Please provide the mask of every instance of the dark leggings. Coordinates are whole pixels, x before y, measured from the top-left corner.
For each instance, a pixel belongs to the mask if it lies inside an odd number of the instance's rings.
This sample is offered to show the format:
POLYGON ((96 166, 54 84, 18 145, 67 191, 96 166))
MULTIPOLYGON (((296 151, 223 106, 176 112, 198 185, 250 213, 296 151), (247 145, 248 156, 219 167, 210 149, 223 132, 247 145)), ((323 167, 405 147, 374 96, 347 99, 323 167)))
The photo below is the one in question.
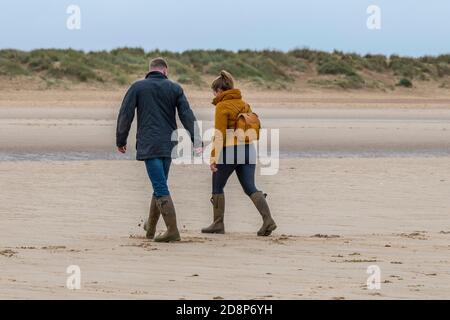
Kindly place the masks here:
POLYGON ((222 152, 219 163, 217 166, 218 171, 212 174, 212 194, 224 194, 224 188, 231 174, 235 171, 239 181, 245 193, 249 196, 258 191, 255 185, 256 153, 253 145, 247 145, 243 146, 227 147, 222 150, 222 152), (230 150, 232 154, 230 156, 230 150), (234 156, 232 155, 234 150, 234 156))

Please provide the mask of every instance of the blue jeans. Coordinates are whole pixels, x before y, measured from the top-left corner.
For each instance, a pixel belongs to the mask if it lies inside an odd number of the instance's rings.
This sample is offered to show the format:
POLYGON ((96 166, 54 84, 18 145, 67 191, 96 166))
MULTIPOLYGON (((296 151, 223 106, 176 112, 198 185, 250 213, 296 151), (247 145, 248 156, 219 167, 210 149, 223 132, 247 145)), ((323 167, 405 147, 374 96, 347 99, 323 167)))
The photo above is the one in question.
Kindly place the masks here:
POLYGON ((212 180, 212 194, 224 194, 224 188, 229 178, 233 172, 235 172, 242 187, 245 193, 249 196, 258 191, 255 184, 256 157, 254 147, 251 145, 246 145, 244 146, 234 146, 234 154, 231 158, 226 156, 227 152, 230 153, 232 147, 227 147, 222 150, 221 159, 217 165, 218 171, 213 173, 212 180), (222 165, 221 162, 225 162, 222 165))
POLYGON ((152 159, 145 160, 145 164, 147 172, 152 184, 154 192, 153 195, 158 198, 170 195, 167 182, 168 180, 169 172, 172 159, 170 158, 156 158, 152 159))

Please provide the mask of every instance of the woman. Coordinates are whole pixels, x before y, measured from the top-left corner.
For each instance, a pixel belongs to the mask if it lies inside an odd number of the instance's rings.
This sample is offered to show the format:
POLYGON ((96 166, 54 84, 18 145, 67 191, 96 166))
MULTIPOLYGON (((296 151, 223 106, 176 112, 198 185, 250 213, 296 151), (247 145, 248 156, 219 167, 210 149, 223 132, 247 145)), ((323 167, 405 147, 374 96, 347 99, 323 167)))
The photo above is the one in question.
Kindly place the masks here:
POLYGON ((266 201, 267 195, 257 189, 255 185, 256 153, 254 145, 244 139, 242 142, 233 135, 238 114, 252 112, 250 107, 247 103, 243 101, 240 90, 234 88, 234 80, 230 73, 222 71, 219 77, 214 80, 211 87, 215 96, 213 103, 215 106, 215 131, 213 147, 211 155, 212 186, 213 222, 209 227, 202 229, 202 233, 216 233, 221 234, 225 233, 224 220, 225 203, 224 188, 230 175, 235 172, 244 191, 252 200, 261 215, 263 219, 263 225, 257 233, 258 236, 269 236, 277 227, 271 215, 269 207, 266 201))

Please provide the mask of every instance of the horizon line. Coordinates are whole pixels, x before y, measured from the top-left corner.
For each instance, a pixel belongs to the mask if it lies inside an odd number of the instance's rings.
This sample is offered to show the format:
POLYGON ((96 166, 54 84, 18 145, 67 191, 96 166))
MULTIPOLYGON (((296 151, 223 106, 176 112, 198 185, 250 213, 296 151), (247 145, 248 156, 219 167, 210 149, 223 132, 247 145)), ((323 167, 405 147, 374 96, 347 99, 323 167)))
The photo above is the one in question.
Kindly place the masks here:
POLYGON ((323 52, 331 54, 337 52, 343 53, 344 55, 355 54, 361 56, 366 56, 370 55, 375 56, 382 56, 389 57, 394 56, 419 59, 426 57, 437 57, 450 55, 450 52, 435 54, 429 54, 413 55, 394 53, 387 54, 385 53, 372 53, 366 52, 364 53, 356 51, 348 51, 337 49, 328 50, 322 49, 316 49, 306 46, 300 47, 300 46, 285 50, 276 48, 265 48, 259 49, 251 48, 235 49, 213 48, 195 48, 180 50, 174 50, 155 48, 149 49, 139 46, 128 46, 119 46, 108 49, 96 49, 92 50, 86 49, 78 49, 74 47, 42 47, 31 49, 21 49, 10 47, 0 47, 0 51, 7 50, 14 50, 24 52, 30 52, 40 50, 72 50, 85 53, 98 52, 110 52, 121 49, 142 49, 145 54, 157 51, 162 52, 175 53, 182 54, 186 52, 197 51, 221 51, 237 53, 246 51, 257 52, 261 52, 268 51, 285 53, 285 54, 299 50, 306 50, 319 52, 323 52))

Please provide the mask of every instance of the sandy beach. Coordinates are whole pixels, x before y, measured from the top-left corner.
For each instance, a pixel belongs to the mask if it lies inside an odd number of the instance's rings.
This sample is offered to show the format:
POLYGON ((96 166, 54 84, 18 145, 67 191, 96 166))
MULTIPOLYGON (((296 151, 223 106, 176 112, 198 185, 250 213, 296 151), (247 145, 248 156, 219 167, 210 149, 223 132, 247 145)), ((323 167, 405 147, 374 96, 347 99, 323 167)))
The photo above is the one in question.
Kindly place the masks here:
MULTIPOLYGON (((258 186, 270 195, 268 199, 279 227, 272 237, 263 239, 255 237, 261 219, 234 176, 227 187, 226 236, 202 235, 199 230, 211 221, 210 173, 206 165, 173 165, 170 186, 178 212, 183 241, 176 244, 157 244, 144 239, 141 224, 147 214, 151 188, 142 163, 132 160, 132 154, 122 158, 114 153, 115 118, 121 93, 98 93, 96 99, 74 93, 72 101, 63 93, 40 94, 5 92, 0 102, 0 298, 75 299, 376 299, 450 299, 450 287, 450 111, 447 97, 432 98, 414 103, 403 97, 377 99, 369 95, 357 97, 338 95, 326 98, 318 96, 296 101, 292 96, 268 98, 250 94, 268 129, 280 129, 280 149, 282 156, 279 173, 274 176, 258 176, 258 186), (81 289, 73 291, 66 289, 66 268, 71 265, 80 266, 82 279, 81 289), (366 270, 372 264, 381 268, 381 290, 368 290, 366 270), (280 106, 270 107, 276 99, 281 99, 280 106)), ((194 92, 190 94, 197 116, 211 126, 212 109, 208 107, 209 95, 194 92)), ((161 220, 157 230, 164 231, 161 220)))
POLYGON ((133 161, 40 162, 0 162, 2 199, 1 211, 0 298, 77 298, 226 299, 346 299, 399 298, 440 299, 449 298, 450 286, 449 219, 450 162, 446 159, 320 159, 284 160, 278 176, 258 178, 259 185, 269 194, 270 204, 280 227, 271 238, 259 239, 255 234, 260 222, 257 212, 241 191, 234 176, 227 190, 228 204, 226 218, 228 235, 222 236, 204 236, 198 231, 210 221, 209 188, 210 175, 204 166, 174 166, 170 184, 178 211, 183 240, 180 244, 158 244, 145 240, 139 226, 147 211, 150 189, 141 164, 133 161), (82 288, 78 292, 65 289, 68 265, 79 265, 82 273, 82 288), (366 268, 377 264, 381 269, 382 285, 379 291, 366 290, 366 268))

